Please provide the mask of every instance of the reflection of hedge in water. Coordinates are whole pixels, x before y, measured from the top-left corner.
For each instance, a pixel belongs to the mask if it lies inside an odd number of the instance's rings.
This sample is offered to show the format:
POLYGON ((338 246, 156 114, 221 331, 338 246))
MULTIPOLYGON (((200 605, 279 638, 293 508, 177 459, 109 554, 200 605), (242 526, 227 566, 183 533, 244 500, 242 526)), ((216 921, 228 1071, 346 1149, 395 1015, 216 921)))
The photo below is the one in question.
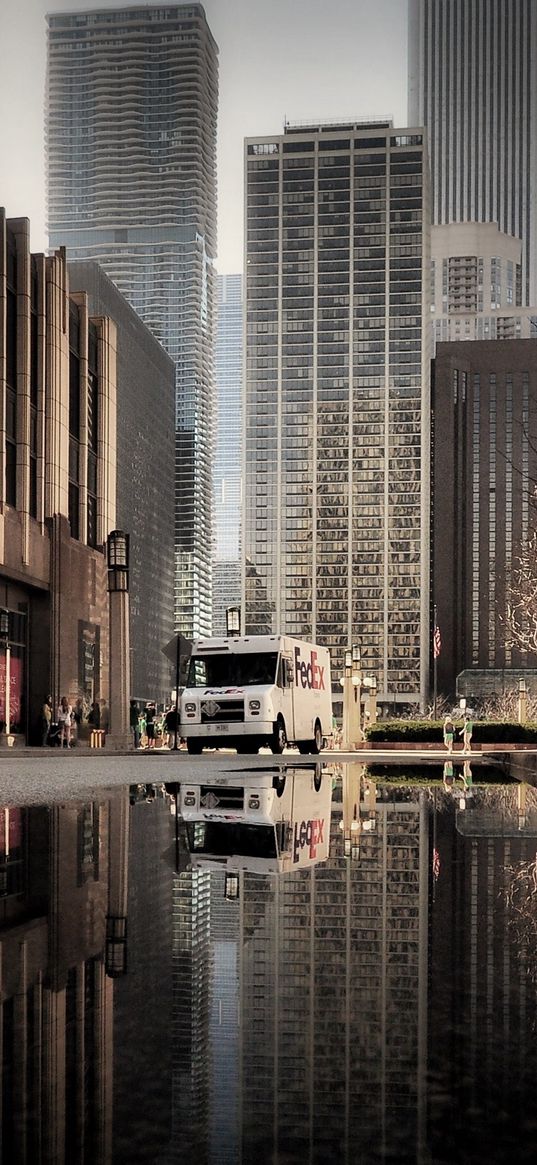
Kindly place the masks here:
MULTIPOLYGON (((386 742, 443 742, 443 721, 413 721, 391 720, 370 725, 366 730, 367 741, 386 742)), ((522 725, 515 722, 474 720, 472 739, 475 744, 526 743, 537 743, 537 723, 533 722, 522 725)), ((456 733, 461 731, 463 723, 462 719, 454 721, 456 733)))
MULTIPOLYGON (((389 782, 411 782, 419 780, 421 784, 429 785, 436 782, 442 783, 443 773, 443 768, 436 765, 400 765, 369 764, 366 769, 366 774, 373 779, 389 782)), ((486 784, 502 784, 508 785, 520 783, 514 778, 509 776, 502 766, 478 764, 473 767, 472 774, 473 785, 486 784)), ((462 763, 453 762, 454 776, 459 779, 462 775, 462 763)))

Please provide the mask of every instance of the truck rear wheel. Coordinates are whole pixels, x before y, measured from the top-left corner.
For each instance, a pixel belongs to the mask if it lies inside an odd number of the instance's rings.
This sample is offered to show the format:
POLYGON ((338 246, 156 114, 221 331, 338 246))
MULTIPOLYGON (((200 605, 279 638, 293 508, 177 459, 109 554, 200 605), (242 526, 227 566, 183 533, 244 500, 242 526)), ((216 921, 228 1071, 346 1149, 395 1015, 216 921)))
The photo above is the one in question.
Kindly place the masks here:
POLYGON ((188 753, 196 755, 201 754, 203 746, 202 740, 197 738, 187 738, 187 749, 188 753))
POLYGON ((310 746, 311 753, 317 754, 321 751, 323 744, 323 739, 322 728, 319 720, 315 721, 314 738, 310 746))
POLYGON ((273 734, 271 747, 274 754, 281 754, 284 750, 287 744, 287 737, 284 719, 280 715, 277 720, 273 734))

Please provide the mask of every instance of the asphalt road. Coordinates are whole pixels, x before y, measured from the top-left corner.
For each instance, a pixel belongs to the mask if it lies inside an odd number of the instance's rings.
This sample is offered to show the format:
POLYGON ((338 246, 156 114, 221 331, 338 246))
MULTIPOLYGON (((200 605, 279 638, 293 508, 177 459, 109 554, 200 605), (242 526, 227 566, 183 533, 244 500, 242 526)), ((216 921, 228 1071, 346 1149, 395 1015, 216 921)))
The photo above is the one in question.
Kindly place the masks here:
MULTIPOLYGON (((305 757, 289 750, 281 756, 274 756, 269 751, 249 756, 226 752, 208 752, 194 757, 183 751, 115 753, 102 750, 69 751, 29 749, 0 752, 0 804, 24 805, 91 798, 104 790, 118 788, 137 783, 166 783, 184 780, 189 769, 206 770, 207 778, 215 776, 215 772, 226 775, 241 771, 253 771, 277 767, 301 767, 317 763, 329 765, 354 762, 362 764, 439 765, 449 758, 459 764, 471 755, 458 752, 450 757, 444 750, 421 752, 366 750, 348 753, 329 750, 318 756, 305 757)), ((484 760, 491 761, 489 756, 475 752, 471 756, 472 764, 479 764, 484 760)))

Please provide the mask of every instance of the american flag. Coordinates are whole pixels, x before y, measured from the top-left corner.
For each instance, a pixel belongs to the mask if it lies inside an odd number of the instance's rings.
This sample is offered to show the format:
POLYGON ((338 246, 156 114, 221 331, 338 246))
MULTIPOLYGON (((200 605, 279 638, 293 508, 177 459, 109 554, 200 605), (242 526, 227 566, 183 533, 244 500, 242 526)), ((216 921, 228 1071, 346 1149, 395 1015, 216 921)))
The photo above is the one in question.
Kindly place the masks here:
POLYGON ((434 880, 437 881, 440 873, 440 857, 438 849, 434 848, 432 858, 432 871, 434 880))
POLYGON ((439 657, 441 650, 441 636, 439 627, 437 623, 435 623, 433 634, 433 658, 436 659, 439 657))

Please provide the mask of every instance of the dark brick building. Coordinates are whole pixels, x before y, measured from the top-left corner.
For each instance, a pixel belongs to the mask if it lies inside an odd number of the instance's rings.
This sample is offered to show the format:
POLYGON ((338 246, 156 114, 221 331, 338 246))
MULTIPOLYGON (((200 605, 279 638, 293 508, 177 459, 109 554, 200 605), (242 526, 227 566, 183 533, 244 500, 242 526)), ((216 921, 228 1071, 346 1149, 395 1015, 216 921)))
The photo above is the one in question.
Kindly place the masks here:
POLYGON ((510 668, 535 662, 506 646, 505 616, 506 596, 514 565, 537 521, 534 493, 537 482, 537 340, 494 341, 446 343, 437 345, 432 381, 433 466, 432 485, 432 569, 433 593, 443 645, 438 662, 438 693, 454 694, 456 676, 465 668, 510 668))

